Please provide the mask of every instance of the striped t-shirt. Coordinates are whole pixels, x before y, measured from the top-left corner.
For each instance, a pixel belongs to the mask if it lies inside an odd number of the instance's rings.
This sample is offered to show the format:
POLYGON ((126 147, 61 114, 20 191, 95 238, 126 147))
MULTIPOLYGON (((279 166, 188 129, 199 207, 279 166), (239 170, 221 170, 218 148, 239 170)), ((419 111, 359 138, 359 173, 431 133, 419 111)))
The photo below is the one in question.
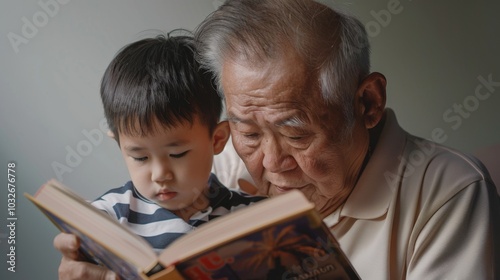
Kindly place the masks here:
POLYGON ((103 210, 114 218, 120 223, 138 235, 146 239, 158 253, 165 248, 173 241, 182 235, 192 230, 196 227, 206 222, 241 208, 265 198, 266 197, 251 196, 237 191, 231 190, 222 185, 214 174, 211 174, 208 184, 209 188, 209 207, 202 211, 195 213, 187 223, 179 217, 168 210, 143 197, 135 188, 131 181, 127 182, 124 186, 110 190, 93 202, 92 205, 99 209, 103 210))

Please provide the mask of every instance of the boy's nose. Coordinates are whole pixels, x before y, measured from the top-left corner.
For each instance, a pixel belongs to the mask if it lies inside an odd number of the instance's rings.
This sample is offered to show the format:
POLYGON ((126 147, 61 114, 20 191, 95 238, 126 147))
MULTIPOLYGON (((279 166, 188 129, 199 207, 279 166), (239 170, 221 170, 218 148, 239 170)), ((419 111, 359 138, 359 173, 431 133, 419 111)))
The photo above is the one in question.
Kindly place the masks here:
POLYGON ((163 163, 156 163, 152 171, 152 181, 156 182, 160 182, 169 181, 173 179, 173 174, 171 170, 167 164, 163 163))

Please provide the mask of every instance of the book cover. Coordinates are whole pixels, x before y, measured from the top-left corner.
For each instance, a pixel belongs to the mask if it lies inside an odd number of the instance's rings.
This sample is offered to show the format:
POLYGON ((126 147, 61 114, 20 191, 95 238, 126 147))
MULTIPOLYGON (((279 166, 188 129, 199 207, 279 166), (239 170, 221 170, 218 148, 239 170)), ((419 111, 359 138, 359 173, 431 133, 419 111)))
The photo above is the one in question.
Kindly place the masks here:
POLYGON ((300 215, 254 232, 215 248, 192 257, 177 264, 177 270, 188 279, 287 279, 292 280, 297 279, 359 279, 326 227, 315 213, 311 212, 305 215, 300 215))
POLYGON ((146 274, 158 265, 157 255, 146 241, 133 233, 103 212, 94 207, 88 202, 57 181, 51 181, 42 186, 34 196, 24 194, 60 231, 76 235, 80 241, 80 252, 90 262, 105 266, 114 271, 124 279, 147 279, 146 274))
POLYGON ((291 280, 308 279, 359 279, 331 232, 322 221, 313 204, 299 191, 294 191, 261 201, 202 225, 195 230, 179 238, 158 255, 144 239, 136 235, 74 193, 70 189, 55 181, 51 181, 40 188, 34 196, 24 195, 31 201, 62 231, 74 234, 81 240, 81 251, 90 259, 114 271, 124 279, 149 279, 154 280, 175 279, 287 279, 291 280))
POLYGON ((74 234, 80 239, 80 243, 81 251, 89 261, 105 266, 111 270, 115 271, 122 279, 142 279, 143 277, 137 267, 116 254, 111 250, 106 248, 85 234, 65 222, 49 212, 44 210, 42 210, 60 229, 61 231, 74 234))

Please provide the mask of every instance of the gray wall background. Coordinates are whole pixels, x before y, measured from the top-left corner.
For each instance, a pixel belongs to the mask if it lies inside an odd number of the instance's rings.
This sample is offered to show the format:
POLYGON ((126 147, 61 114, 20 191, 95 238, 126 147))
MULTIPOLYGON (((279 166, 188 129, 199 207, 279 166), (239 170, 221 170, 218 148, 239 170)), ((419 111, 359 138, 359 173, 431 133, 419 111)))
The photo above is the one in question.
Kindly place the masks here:
MULTIPOLYGON (((140 1, 136 0, 81 1, 57 0, 1 0, 0 8, 0 162, 3 169, 0 173, 0 279, 56 279, 60 256, 52 246, 52 240, 58 231, 40 212, 23 197, 24 192, 32 194, 49 178, 58 178, 88 199, 94 198, 106 189, 119 186, 129 179, 116 144, 105 136, 105 127, 101 127, 103 117, 98 91, 103 71, 116 52, 124 45, 147 36, 157 34, 153 30, 168 31, 175 28, 192 29, 219 5, 221 1, 201 0, 140 1), (7 164, 16 162, 16 184, 15 273, 8 271, 8 238, 11 234, 7 219, 7 164)), ((388 106, 395 110, 401 125, 413 134, 432 139, 435 131, 442 131, 439 140, 446 145, 472 153, 487 149, 490 156, 495 150, 499 158, 500 131, 499 126, 500 84, 479 87, 482 79, 500 82, 500 40, 499 36, 500 20, 497 15, 500 5, 499 1, 438 1, 384 0, 368 1, 334 1, 344 9, 358 16, 368 28, 372 45, 372 70, 382 72, 388 78, 388 106)))

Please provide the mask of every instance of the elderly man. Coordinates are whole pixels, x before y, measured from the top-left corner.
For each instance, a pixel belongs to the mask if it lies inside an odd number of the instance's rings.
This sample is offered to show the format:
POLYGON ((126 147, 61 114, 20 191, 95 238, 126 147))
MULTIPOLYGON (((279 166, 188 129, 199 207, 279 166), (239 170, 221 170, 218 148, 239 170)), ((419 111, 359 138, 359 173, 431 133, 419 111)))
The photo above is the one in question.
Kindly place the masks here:
MULTIPOLYGON (((200 25, 196 32, 200 62, 216 76, 220 92, 224 95, 234 148, 244 162, 260 193, 273 196, 298 188, 315 204, 362 279, 494 279, 500 277, 500 200, 486 170, 478 161, 459 152, 411 135, 399 127, 393 111, 385 109, 386 79, 381 73, 370 73, 369 44, 363 25, 357 20, 313 1, 305 0, 229 0, 200 25)), ((83 264, 71 258, 72 250, 67 238, 59 236, 55 244, 65 255, 61 270, 67 272, 81 269, 83 264)))
POLYGON ((196 32, 201 62, 216 75, 220 91, 224 95, 235 149, 243 160, 261 193, 276 195, 292 189, 299 189, 314 202, 360 275, 364 279, 491 279, 500 277, 499 218, 499 198, 487 173, 479 162, 458 152, 410 135, 400 128, 392 111, 384 108, 386 79, 380 73, 369 73, 369 44, 363 25, 357 20, 312 1, 298 0, 250 1, 229 1, 204 22, 196 32))

